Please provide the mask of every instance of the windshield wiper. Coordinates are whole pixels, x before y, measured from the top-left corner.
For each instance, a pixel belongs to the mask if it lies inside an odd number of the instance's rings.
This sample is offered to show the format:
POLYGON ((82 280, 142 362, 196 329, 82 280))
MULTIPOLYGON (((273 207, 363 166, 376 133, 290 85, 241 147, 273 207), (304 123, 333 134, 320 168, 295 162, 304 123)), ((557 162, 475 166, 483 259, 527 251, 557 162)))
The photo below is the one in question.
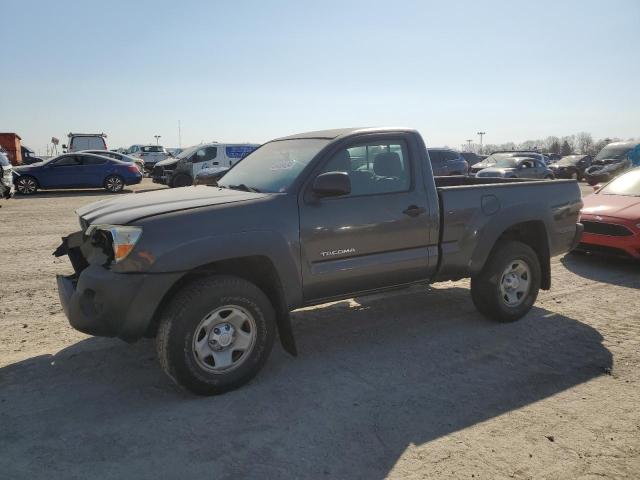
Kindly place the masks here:
POLYGON ((228 185, 227 187, 231 189, 244 191, 249 192, 259 193, 259 190, 255 188, 250 187, 244 184, 238 184, 236 185, 228 185))

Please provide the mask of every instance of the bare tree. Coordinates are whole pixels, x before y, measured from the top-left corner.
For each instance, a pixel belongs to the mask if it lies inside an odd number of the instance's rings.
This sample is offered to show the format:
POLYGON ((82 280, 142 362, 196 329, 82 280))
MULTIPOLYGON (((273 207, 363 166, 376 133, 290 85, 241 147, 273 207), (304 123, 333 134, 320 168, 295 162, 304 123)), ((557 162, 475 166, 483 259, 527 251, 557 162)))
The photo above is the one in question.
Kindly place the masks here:
POLYGON ((576 148, 579 153, 584 154, 590 154, 593 146, 593 139, 590 133, 586 132, 580 132, 575 135, 576 139, 576 148))

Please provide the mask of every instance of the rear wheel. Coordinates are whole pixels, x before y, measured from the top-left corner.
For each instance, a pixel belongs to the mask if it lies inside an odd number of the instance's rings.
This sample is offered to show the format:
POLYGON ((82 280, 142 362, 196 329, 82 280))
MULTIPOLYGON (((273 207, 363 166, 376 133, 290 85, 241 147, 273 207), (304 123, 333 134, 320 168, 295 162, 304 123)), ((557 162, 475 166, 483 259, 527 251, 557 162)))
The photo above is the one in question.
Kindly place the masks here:
POLYGON ((124 187, 124 181, 121 176, 115 175, 109 175, 105 180, 104 184, 104 188, 110 192, 114 193, 118 193, 122 191, 124 187))
POLYGON ((234 389, 246 383, 256 375, 265 363, 273 346, 275 335, 275 315, 272 305, 264 293, 252 283, 236 277, 224 276, 214 276, 194 281, 187 285, 175 295, 163 312, 156 339, 158 357, 163 370, 180 386, 198 395, 215 395, 234 389))
POLYGON ((494 249, 480 274, 471 279, 471 293, 474 304, 479 311, 489 318, 502 322, 509 322, 517 320, 523 316, 531 309, 538 295, 541 279, 541 272, 540 263, 536 254, 531 247, 521 242, 515 241, 505 241, 497 244, 494 249))
POLYGON ((193 182, 191 177, 185 174, 180 174, 175 177, 171 183, 171 186, 175 188, 190 186, 191 186, 193 182))
POLYGON ((15 187, 18 193, 25 195, 29 195, 35 193, 38 188, 38 184, 35 178, 25 175, 21 175, 15 182, 15 187))

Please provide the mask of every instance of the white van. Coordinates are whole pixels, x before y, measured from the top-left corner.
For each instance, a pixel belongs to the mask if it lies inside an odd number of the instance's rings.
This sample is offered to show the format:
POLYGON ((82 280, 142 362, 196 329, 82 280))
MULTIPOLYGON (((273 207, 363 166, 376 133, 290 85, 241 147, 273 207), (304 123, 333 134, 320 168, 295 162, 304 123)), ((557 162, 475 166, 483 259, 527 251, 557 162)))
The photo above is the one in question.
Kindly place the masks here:
POLYGON ((219 167, 229 168, 257 148, 260 144, 241 143, 225 144, 215 142, 193 146, 183 150, 174 158, 172 157, 157 163, 154 167, 152 173, 153 182, 168 185, 172 187, 180 187, 192 185, 199 171, 205 168, 219 167))
POLYGON ((68 133, 68 144, 63 146, 64 151, 69 152, 78 152, 84 150, 108 150, 105 139, 107 135, 103 133, 98 134, 68 133))

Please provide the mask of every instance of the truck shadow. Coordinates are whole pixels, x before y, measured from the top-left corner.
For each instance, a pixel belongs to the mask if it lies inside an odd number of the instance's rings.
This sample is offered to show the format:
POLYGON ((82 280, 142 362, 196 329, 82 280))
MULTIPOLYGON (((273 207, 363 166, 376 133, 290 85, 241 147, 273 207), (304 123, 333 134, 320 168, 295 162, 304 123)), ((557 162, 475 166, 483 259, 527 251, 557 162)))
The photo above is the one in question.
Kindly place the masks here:
POLYGON ((564 267, 571 272, 587 279, 610 284, 632 288, 636 288, 640 289, 640 262, 631 260, 579 253, 575 253, 565 256, 560 260, 564 267))
POLYGON ((420 286, 405 291, 333 304, 292 314, 301 356, 292 360, 277 345, 268 364, 252 384, 213 399, 196 397, 176 390, 158 369, 150 341, 129 345, 110 339, 86 339, 52 356, 35 357, 0 369, 0 451, 4 452, 3 471, 11 478, 40 474, 45 466, 48 477, 172 478, 197 475, 209 478, 318 478, 384 478, 410 444, 422 444, 546 398, 601 375, 612 367, 612 357, 596 330, 576 320, 536 307, 521 321, 511 324, 494 324, 476 314, 464 288, 436 289, 420 286))

